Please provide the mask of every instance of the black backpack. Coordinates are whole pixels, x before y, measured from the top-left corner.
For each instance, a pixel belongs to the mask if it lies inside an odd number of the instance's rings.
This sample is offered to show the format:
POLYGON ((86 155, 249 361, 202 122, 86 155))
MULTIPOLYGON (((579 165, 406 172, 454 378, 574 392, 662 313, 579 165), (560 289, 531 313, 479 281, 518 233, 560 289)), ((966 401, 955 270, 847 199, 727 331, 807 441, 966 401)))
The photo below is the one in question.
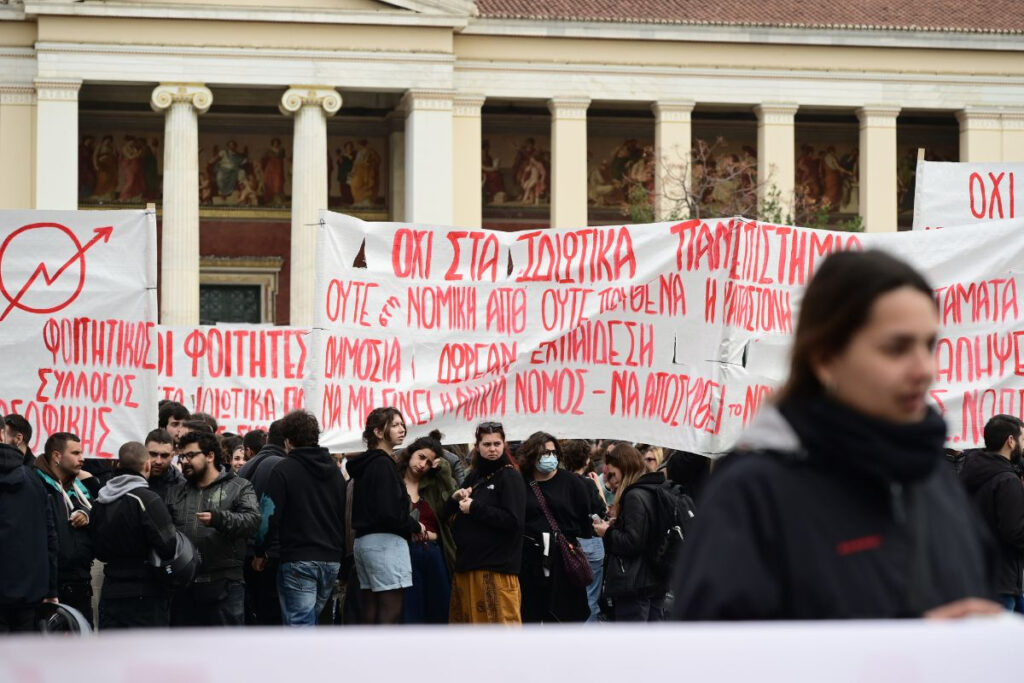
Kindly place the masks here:
POLYGON ((658 532, 652 536, 648 550, 648 557, 652 571, 658 577, 666 580, 670 578, 684 543, 689 534, 695 515, 695 505, 693 500, 677 485, 667 481, 655 486, 643 486, 654 494, 656 518, 652 526, 658 532))

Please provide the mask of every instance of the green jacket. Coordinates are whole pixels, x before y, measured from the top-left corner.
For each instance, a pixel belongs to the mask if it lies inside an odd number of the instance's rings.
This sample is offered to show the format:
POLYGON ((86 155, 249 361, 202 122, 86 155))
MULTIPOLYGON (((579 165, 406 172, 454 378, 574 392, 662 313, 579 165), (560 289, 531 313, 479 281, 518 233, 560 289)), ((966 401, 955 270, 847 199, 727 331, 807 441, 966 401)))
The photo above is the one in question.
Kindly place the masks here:
POLYGON ((453 575, 456 549, 452 530, 446 519, 442 518, 445 505, 457 488, 449 463, 442 458, 438 462, 437 467, 426 474, 420 481, 419 490, 421 498, 426 501, 437 518, 439 527, 439 538, 449 574, 453 575))

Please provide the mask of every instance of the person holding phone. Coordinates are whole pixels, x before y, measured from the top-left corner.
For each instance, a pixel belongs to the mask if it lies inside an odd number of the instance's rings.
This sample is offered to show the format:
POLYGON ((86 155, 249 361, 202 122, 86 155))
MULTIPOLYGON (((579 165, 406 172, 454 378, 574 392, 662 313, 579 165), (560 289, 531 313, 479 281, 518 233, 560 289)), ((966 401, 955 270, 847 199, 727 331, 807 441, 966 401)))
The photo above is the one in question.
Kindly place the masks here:
POLYGON ((522 596, 522 615, 524 623, 561 623, 586 621, 591 613, 587 598, 587 587, 570 583, 566 576, 557 538, 561 533, 570 545, 578 546, 577 537, 592 536, 590 485, 573 473, 559 469, 562 449, 553 435, 537 431, 521 444, 517 452, 517 459, 527 487, 525 509, 523 555, 520 577, 522 596))
POLYGON ((464 487, 455 491, 445 507, 443 518, 451 524, 456 546, 455 570, 449 618, 450 623, 498 623, 510 625, 521 624, 521 597, 519 581, 525 508, 525 483, 506 452, 505 433, 502 423, 484 422, 476 427, 471 471, 464 482, 464 487))

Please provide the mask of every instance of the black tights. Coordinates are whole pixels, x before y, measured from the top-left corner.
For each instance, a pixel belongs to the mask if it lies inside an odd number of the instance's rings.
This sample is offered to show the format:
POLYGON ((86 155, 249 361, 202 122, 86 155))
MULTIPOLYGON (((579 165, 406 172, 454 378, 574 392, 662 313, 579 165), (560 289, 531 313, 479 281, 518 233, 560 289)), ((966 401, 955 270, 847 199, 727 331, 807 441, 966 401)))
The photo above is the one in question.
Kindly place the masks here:
POLYGON ((376 592, 363 589, 360 594, 360 606, 362 613, 362 624, 370 625, 400 624, 402 620, 404 589, 400 589, 376 592))

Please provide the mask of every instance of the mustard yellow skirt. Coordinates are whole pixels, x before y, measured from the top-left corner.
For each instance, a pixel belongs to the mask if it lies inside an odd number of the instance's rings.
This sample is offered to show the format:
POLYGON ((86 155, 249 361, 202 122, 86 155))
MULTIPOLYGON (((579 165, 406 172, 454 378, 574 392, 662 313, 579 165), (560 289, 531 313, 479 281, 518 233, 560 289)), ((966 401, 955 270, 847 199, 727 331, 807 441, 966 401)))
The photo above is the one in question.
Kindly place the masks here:
POLYGON ((518 576, 485 570, 455 573, 452 591, 449 620, 451 624, 488 623, 515 625, 521 625, 521 596, 518 576))

